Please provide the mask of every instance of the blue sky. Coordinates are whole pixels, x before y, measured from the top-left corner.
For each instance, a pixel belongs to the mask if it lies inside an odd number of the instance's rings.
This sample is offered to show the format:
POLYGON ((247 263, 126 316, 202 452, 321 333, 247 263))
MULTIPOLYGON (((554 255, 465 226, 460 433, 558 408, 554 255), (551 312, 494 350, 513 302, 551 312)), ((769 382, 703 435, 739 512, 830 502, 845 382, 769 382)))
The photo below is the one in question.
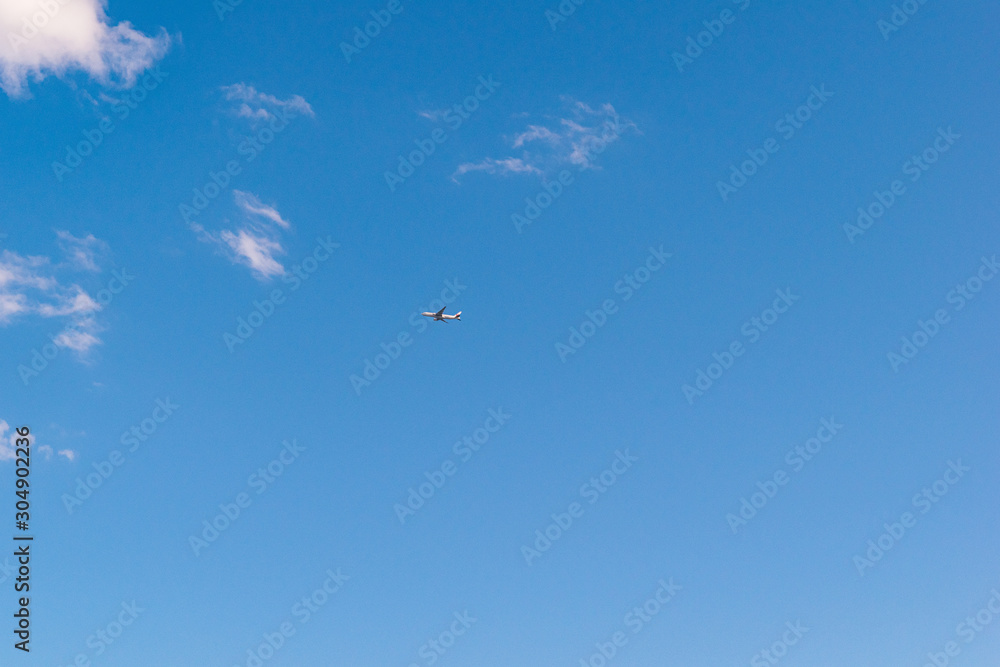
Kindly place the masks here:
MULTIPOLYGON (((0 11, 0 184, 1 489, 13 488, 12 429, 32 428, 33 633, 30 656, 5 645, 3 664, 185 665, 927 665, 991 666, 1000 650, 997 481, 997 361, 993 351, 1000 304, 997 165, 995 5, 859 2, 562 3, 390 3, 171 3, 11 0, 0 11), (446 305, 462 322, 429 322, 418 313, 446 305)), ((15 604, 8 559, 1 572, 6 609, 15 604)))

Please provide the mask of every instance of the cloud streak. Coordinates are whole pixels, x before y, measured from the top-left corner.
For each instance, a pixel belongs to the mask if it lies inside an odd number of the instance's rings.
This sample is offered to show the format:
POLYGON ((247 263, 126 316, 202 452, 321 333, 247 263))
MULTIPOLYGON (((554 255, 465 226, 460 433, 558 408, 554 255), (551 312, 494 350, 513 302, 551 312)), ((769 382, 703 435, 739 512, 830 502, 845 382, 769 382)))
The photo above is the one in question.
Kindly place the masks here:
POLYGON ((107 245, 90 234, 80 239, 65 231, 56 231, 59 245, 66 257, 64 261, 56 263, 44 256, 25 256, 11 250, 0 250, 0 327, 9 326, 19 319, 34 316, 50 319, 67 319, 70 323, 53 339, 56 345, 72 349, 82 355, 102 341, 96 335, 101 330, 94 315, 102 308, 78 283, 63 283, 59 276, 66 271, 100 272, 100 264, 107 252, 107 245))
MULTIPOLYGON (((510 143, 511 149, 522 149, 521 157, 485 158, 480 161, 460 164, 452 175, 452 180, 457 183, 462 176, 471 172, 482 172, 493 175, 527 174, 541 177, 555 169, 571 164, 582 170, 598 168, 593 158, 602 148, 619 139, 624 132, 639 130, 634 123, 622 119, 611 104, 605 104, 595 109, 585 103, 567 98, 563 98, 565 109, 562 116, 546 116, 544 122, 529 123, 525 129, 515 134, 510 143)), ((517 114, 521 118, 527 114, 517 114)))
POLYGON ((211 232, 195 222, 190 225, 197 234, 200 240, 214 245, 234 263, 249 267, 256 278, 260 280, 267 280, 285 274, 285 269, 276 257, 287 253, 281 242, 281 232, 291 228, 290 223, 282 217, 275 207, 263 203, 254 195, 245 191, 233 190, 233 198, 242 218, 241 224, 234 229, 225 229, 218 232, 211 232))
MULTIPOLYGON (((258 280, 266 281, 285 273, 284 265, 277 258, 286 253, 282 240, 282 233, 291 230, 291 223, 283 217, 275 207, 264 203, 255 194, 233 189, 233 200, 239 214, 237 226, 216 231, 207 229, 200 223, 189 222, 189 226, 201 241, 212 245, 233 263, 248 267, 258 280)), ((315 117, 313 109, 301 95, 294 95, 285 99, 261 92, 244 82, 220 87, 224 101, 232 104, 223 112, 245 121, 254 129, 269 122, 273 131, 277 133, 273 121, 301 115, 315 117)))
POLYGON ((537 167, 518 158, 509 158, 499 159, 487 158, 478 163, 465 163, 460 165, 452 175, 452 180, 457 183, 462 175, 470 172, 481 171, 491 174, 533 174, 542 175, 542 171, 537 167))
POLYGON ((57 237, 59 246, 69 262, 76 269, 94 272, 100 272, 98 262, 108 254, 109 249, 106 243, 97 239, 91 234, 81 238, 77 238, 67 231, 57 231, 57 237))
POLYGON ((301 95, 293 95, 286 100, 282 100, 273 95, 259 92, 252 86, 242 83, 238 83, 221 87, 225 100, 238 103, 235 109, 237 117, 249 119, 253 123, 270 120, 276 117, 277 113, 285 110, 310 117, 315 117, 315 113, 307 101, 301 95))
MULTIPOLYGON (((15 430, 11 428, 7 421, 0 419, 0 462, 14 461, 17 457, 16 451, 17 447, 16 440, 20 437, 15 430)), ((51 460, 54 450, 49 445, 36 445, 34 433, 27 436, 30 447, 35 447, 35 451, 44 455, 46 461, 51 460)), ((72 462, 77 458, 77 452, 70 449, 63 449, 55 453, 72 462)))
MULTIPOLYGON (((19 437, 15 431, 11 429, 7 421, 0 418, 0 461, 13 461, 16 457, 16 439, 19 437)), ((33 440, 32 436, 29 436, 29 443, 33 440)))

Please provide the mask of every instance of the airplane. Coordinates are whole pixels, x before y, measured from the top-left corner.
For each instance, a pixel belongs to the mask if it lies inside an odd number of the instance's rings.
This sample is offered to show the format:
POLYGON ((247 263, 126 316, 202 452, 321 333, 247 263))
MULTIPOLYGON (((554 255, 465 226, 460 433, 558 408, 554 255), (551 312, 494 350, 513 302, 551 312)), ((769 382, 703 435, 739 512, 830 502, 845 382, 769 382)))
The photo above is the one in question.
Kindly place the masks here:
POLYGON ((422 314, 423 316, 432 317, 435 321, 460 320, 461 315, 461 311, 454 315, 445 315, 444 312, 445 308, 443 308, 436 313, 430 312, 423 312, 422 314))

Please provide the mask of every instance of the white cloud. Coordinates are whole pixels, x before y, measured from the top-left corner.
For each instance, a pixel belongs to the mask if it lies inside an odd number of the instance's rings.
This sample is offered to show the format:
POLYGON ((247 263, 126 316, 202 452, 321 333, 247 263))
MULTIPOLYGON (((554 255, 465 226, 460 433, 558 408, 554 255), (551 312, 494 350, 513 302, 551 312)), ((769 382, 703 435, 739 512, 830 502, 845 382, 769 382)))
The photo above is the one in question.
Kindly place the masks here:
POLYGON ((37 312, 44 317, 62 317, 76 315, 83 315, 99 310, 100 306, 78 285, 74 284, 59 293, 52 294, 53 303, 38 303, 37 312))
POLYGON ((547 141, 554 144, 559 142, 561 136, 543 126, 529 125, 528 130, 516 136, 512 146, 515 148, 523 147, 524 143, 540 139, 547 141))
MULTIPOLYGON (((18 446, 16 440, 21 437, 15 430, 11 428, 7 421, 0 419, 0 462, 5 461, 14 461, 17 457, 16 450, 18 446)), ((29 434, 27 438, 31 447, 35 444, 35 438, 34 434, 29 434)))
POLYGON ((634 123, 622 119, 611 104, 605 104, 596 109, 582 102, 564 98, 566 116, 546 116, 547 123, 529 123, 523 131, 516 133, 510 143, 512 149, 523 149, 522 157, 486 158, 481 161, 460 164, 452 176, 452 180, 458 182, 458 177, 470 172, 480 171, 490 174, 531 174, 542 176, 552 170, 571 164, 582 170, 596 168, 595 155, 603 151, 606 146, 618 140, 625 131, 638 131, 634 123))
MULTIPOLYGON (((16 457, 16 439, 19 437, 16 432, 11 430, 9 424, 4 420, 0 418, 0 461, 13 461, 16 457), (8 431, 11 431, 8 436, 8 431)), ((33 439, 29 435, 29 442, 33 439)))
POLYGON ((474 171, 484 171, 490 174, 529 173, 542 174, 541 170, 534 166, 526 163, 522 160, 518 158, 506 158, 501 160, 497 160, 492 158, 487 158, 479 163, 465 163, 459 166, 452 176, 452 180, 458 183, 458 178, 466 173, 474 171))
MULTIPOLYGON (((266 280, 285 274, 284 265, 276 258, 286 253, 281 237, 283 232, 291 229, 291 225, 275 207, 264 203, 253 194, 233 189, 233 199, 239 214, 239 222, 236 227, 217 231, 207 229, 200 223, 190 222, 189 226, 196 234, 199 240, 213 245, 234 263, 249 267, 257 279, 266 280)), ((264 93, 245 83, 237 83, 221 87, 224 100, 233 104, 229 112, 248 121, 251 126, 279 118, 286 119, 301 115, 315 117, 314 110, 301 95, 293 95, 286 100, 264 93)))
POLYGON ((280 243, 246 229, 242 229, 234 233, 227 230, 221 231, 221 238, 230 248, 237 257, 237 261, 250 267, 254 273, 263 278, 269 278, 284 274, 284 269, 280 262, 274 259, 274 254, 280 254, 284 252, 280 243))
MULTIPOLYGON (((27 298, 21 294, 13 294, 0 292, 0 326, 15 316, 25 312, 28 310, 27 298)), ((0 270, 2 270, 2 263, 0 263, 0 270)))
POLYGON ((191 226, 201 241, 214 244, 234 263, 248 266, 258 279, 265 280, 285 274, 285 268, 275 257, 287 253, 281 242, 281 231, 291 229, 290 223, 282 217, 275 207, 263 203, 253 194, 237 190, 233 190, 234 202, 242 214, 243 222, 237 229, 225 229, 219 232, 209 232, 201 225, 193 222, 191 226))
POLYGON ((275 117, 277 111, 286 111, 296 114, 314 117, 314 111, 305 99, 299 95, 293 95, 286 100, 282 100, 272 95, 259 92, 252 86, 242 83, 238 83, 222 87, 221 89, 227 101, 240 102, 235 110, 239 117, 248 118, 252 122, 262 120, 269 120, 275 117))
POLYGON ((137 31, 127 20, 113 25, 106 12, 107 0, 1 0, 0 5, 0 87, 11 97, 26 96, 28 78, 39 81, 50 75, 62 76, 71 71, 82 71, 102 84, 110 86, 131 87, 139 75, 164 56, 170 47, 171 39, 163 28, 153 37, 137 31))
MULTIPOLYGON (((0 418, 0 462, 13 461, 17 458, 17 445, 16 440, 20 437, 14 429, 4 420, 0 418)), ((43 455, 46 461, 51 460, 54 452, 52 447, 48 445, 37 445, 34 434, 29 434, 27 438, 29 442, 29 446, 35 448, 29 451, 37 452, 43 455)), ((78 455, 76 451, 69 449, 64 449, 54 453, 66 458, 70 461, 74 461, 78 455)))
POLYGON ((445 116, 451 109, 443 109, 441 110, 427 110, 418 112, 419 116, 432 121, 436 122, 444 119, 445 116))
POLYGON ((48 258, 31 256, 25 257, 8 249, 0 252, 0 325, 8 323, 14 315, 32 313, 47 317, 61 317, 84 314, 99 310, 100 306, 77 284, 63 285, 52 275, 53 268, 48 258))
POLYGON ((50 258, 42 256, 25 256, 10 250, 0 251, 0 327, 9 325, 21 318, 33 315, 49 319, 64 319, 69 321, 66 327, 53 338, 57 346, 69 348, 82 354, 102 341, 95 335, 100 330, 94 316, 102 307, 76 282, 64 283, 59 276, 66 271, 101 271, 98 263, 107 248, 106 244, 90 235, 80 239, 67 232, 56 231, 59 242, 69 261, 54 264, 50 258))
POLYGON ((99 272, 98 260, 106 256, 108 252, 108 245, 90 234, 82 238, 75 237, 69 231, 56 231, 60 248, 66 256, 71 265, 79 269, 95 272, 99 272))
POLYGON ((242 191, 234 190, 234 198, 238 207, 248 214, 259 215, 265 217, 284 229, 290 229, 290 224, 282 218, 275 208, 264 204, 254 195, 242 191))
POLYGON ((0 290, 11 287, 32 288, 40 290, 50 290, 58 283, 55 279, 41 275, 41 271, 51 263, 48 258, 37 256, 24 257, 13 251, 3 250, 0 254, 0 290))
POLYGON ((56 345, 70 349, 82 354, 101 342, 95 334, 101 330, 92 316, 79 319, 56 335, 53 340, 56 345))

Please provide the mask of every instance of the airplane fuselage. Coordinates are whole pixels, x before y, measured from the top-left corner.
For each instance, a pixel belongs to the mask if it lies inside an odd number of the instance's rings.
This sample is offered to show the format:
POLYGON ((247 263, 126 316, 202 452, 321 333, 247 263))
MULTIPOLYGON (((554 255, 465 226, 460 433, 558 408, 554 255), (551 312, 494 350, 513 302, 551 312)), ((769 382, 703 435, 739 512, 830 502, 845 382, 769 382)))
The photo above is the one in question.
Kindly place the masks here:
POLYGON ((461 312, 454 315, 443 314, 443 312, 423 312, 422 315, 427 317, 431 317, 435 321, 457 320, 460 321, 461 317, 461 312))

